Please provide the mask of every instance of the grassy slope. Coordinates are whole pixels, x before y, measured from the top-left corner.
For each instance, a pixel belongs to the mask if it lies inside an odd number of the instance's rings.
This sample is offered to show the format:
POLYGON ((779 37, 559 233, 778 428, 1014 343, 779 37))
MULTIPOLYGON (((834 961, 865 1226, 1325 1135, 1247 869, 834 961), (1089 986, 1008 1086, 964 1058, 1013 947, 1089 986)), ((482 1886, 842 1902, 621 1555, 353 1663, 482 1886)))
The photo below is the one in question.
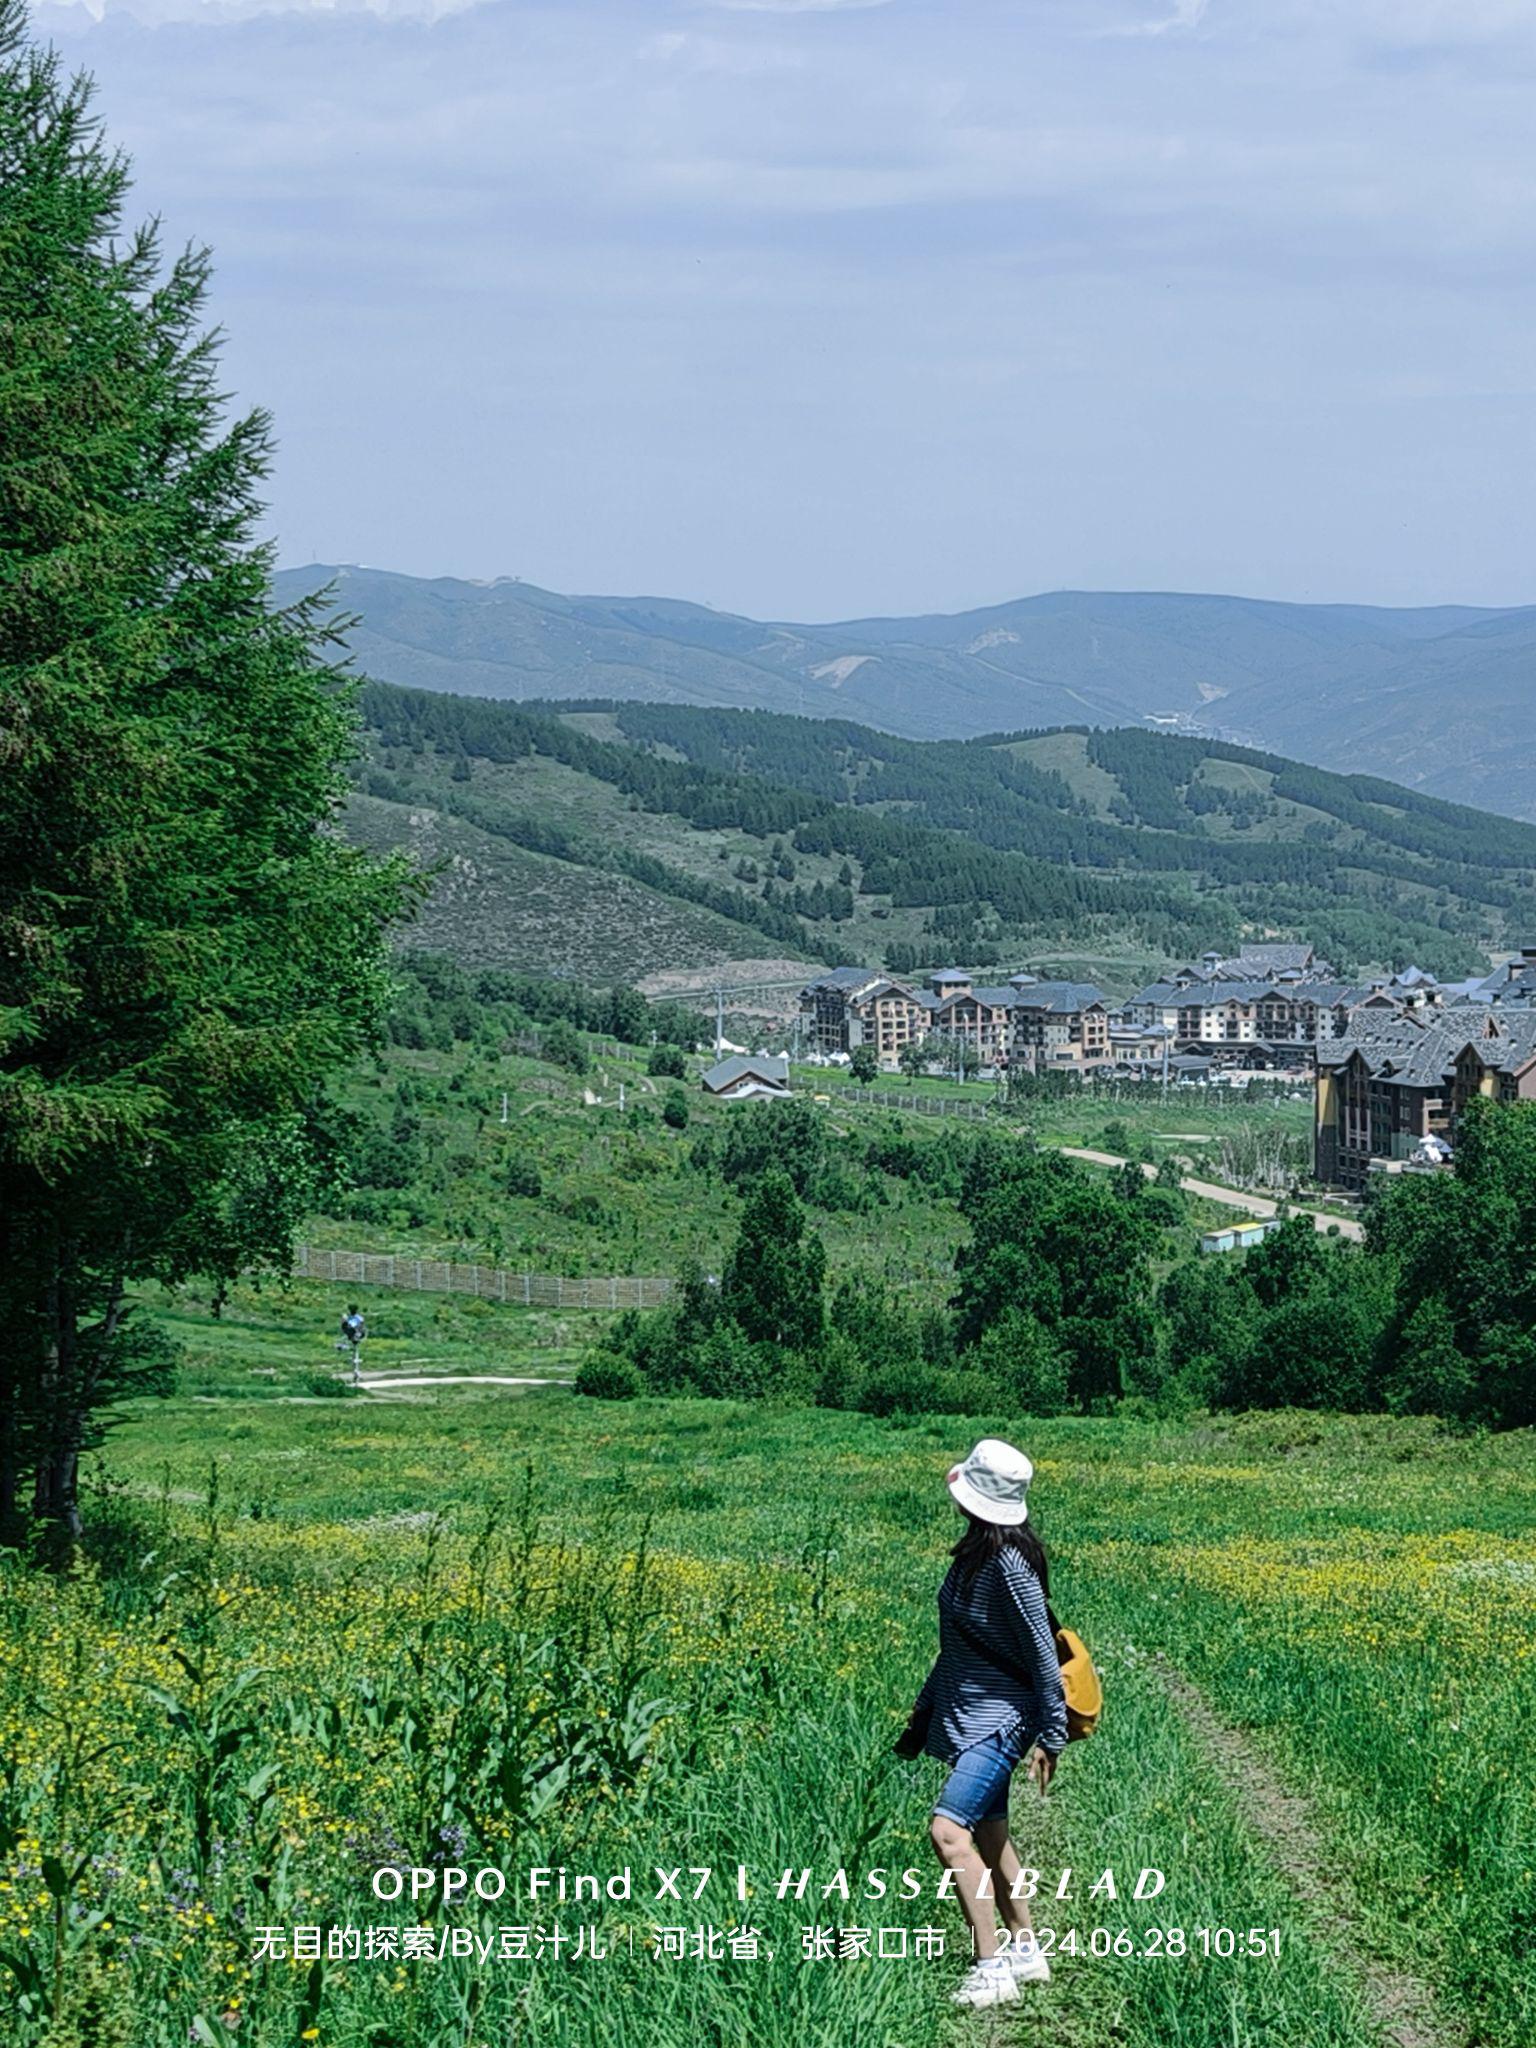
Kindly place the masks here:
MULTIPOLYGON (((1091 758, 1086 734, 1059 732, 1000 743, 1002 751, 1052 778, 1023 791, 1001 792, 989 772, 994 746, 894 742, 852 726, 623 705, 564 715, 587 736, 610 744, 626 735, 669 760, 683 750, 707 767, 737 771, 744 805, 763 780, 839 797, 852 792, 947 834, 947 843, 983 860, 973 888, 985 890, 985 858, 1010 851, 1010 817, 1046 857, 1078 827, 1064 806, 1085 805, 1097 838, 1084 870, 1141 891, 1160 879, 1191 936, 1201 924, 1201 894, 1217 888, 1247 933, 1317 937, 1346 970, 1400 966, 1413 956, 1446 972, 1467 972, 1494 947, 1520 943, 1535 912, 1526 829, 1442 807, 1422 814, 1441 851, 1415 850, 1415 825, 1385 789, 1366 799, 1341 778, 1314 777, 1302 792, 1278 789, 1274 767, 1217 754, 1174 756, 1177 840, 1137 811, 1146 793, 1091 758), (1306 857, 1314 874, 1267 877, 1261 851, 1269 843, 1306 857), (1248 879, 1236 882, 1221 863, 1235 855, 1249 861, 1248 879), (895 775, 899 799, 881 798, 880 780, 895 775), (834 755, 843 765, 828 785, 827 766, 834 755)), ((374 753, 394 786, 409 787, 410 803, 358 796, 351 829, 373 844, 399 843, 450 862, 419 931, 424 941, 476 961, 569 972, 593 979, 794 954, 797 946, 657 888, 523 848, 447 814, 460 793, 606 849, 658 859, 691 881, 760 894, 776 834, 715 825, 702 829, 662 808, 646 809, 602 777, 538 753, 508 762, 470 759, 467 782, 453 782, 450 760, 431 751, 374 753), (758 868, 756 880, 740 878, 743 861, 758 868)), ((1003 972, 1021 964, 1098 978, 1119 994, 1156 971, 1172 941, 1153 936, 1143 910, 1083 918, 1075 930, 999 922, 982 898, 969 905, 1003 972)), ((862 891, 863 863, 853 856, 854 916, 800 922, 805 956, 880 962, 895 945, 935 959, 965 946, 934 927, 935 906, 862 891)), ((843 856, 792 849, 795 886, 833 885, 845 870, 843 856)))
MULTIPOLYGON (((404 1082, 415 1092, 425 1164, 410 1187, 378 1191, 379 1216, 357 1221, 343 1213, 314 1219, 307 1234, 314 1244, 458 1259, 560 1274, 672 1273, 690 1259, 716 1269, 733 1232, 735 1199, 714 1174, 692 1170, 688 1157, 698 1137, 742 1114, 741 1107, 711 1102, 697 1086, 705 1058, 694 1056, 682 1085, 648 1077, 643 1053, 601 1057, 583 1078, 532 1057, 461 1043, 444 1052, 392 1048, 380 1063, 353 1076, 343 1099, 383 1130, 391 1126, 404 1082), (535 1161, 544 1184, 538 1197, 506 1192, 507 1165, 514 1159, 535 1161), (691 1119, 682 1132, 666 1126, 658 1112, 674 1084, 683 1088, 691 1119)), ((1250 1126, 1304 1135, 1310 1128, 1310 1103, 1286 1100, 1249 1105, 1234 1098, 1175 1090, 1166 1105, 1101 1098, 1041 1102, 1024 1121, 1042 1141, 1098 1145, 1110 1118, 1121 1120, 1139 1144, 1214 1168, 1223 1134, 1250 1126)), ((903 1284, 942 1289, 961 1226, 956 1211, 919 1184, 875 1173, 880 1203, 867 1213, 815 1213, 833 1261, 878 1267, 903 1284)), ((949 1143, 949 1127, 936 1117, 850 1104, 833 1092, 825 1113, 855 1163, 873 1135, 903 1133, 935 1147, 949 1143)), ((900 1092, 988 1103, 989 1085, 902 1081, 900 1092)), ((847 1078, 808 1068, 795 1076, 802 1093, 843 1089, 847 1078)), ((1190 1229, 1202 1222, 1198 1206, 1190 1211, 1190 1229)))
POLYGON ((434 809, 428 785, 420 806, 401 806, 356 793, 348 806, 347 829, 358 842, 379 849, 402 847, 435 876, 427 905, 406 935, 408 942, 450 954, 465 965, 506 967, 602 982, 640 979, 659 962, 707 964, 760 956, 767 945, 761 935, 625 876, 613 876, 525 849, 434 809))
MULTIPOLYGON (((775 1964, 668 1971, 622 1957, 605 1973, 486 1977, 488 2038, 522 2039, 502 2001, 532 1999, 519 2021, 564 2048, 690 2048, 702 2038, 842 2048, 852 2041, 1053 2042, 1059 2048, 1373 2047, 1358 1971, 1364 1953, 1433 1978, 1454 2020, 1491 2048, 1523 2048, 1535 2018, 1516 1931, 1531 1902, 1514 1828, 1517 1788, 1531 1780, 1531 1722, 1514 1710, 1530 1636, 1529 1558, 1536 1540, 1536 1449, 1529 1436, 1459 1444, 1425 1424, 1278 1416, 1188 1427, 987 1417, 886 1425, 867 1418, 673 1402, 606 1409, 556 1392, 518 1398, 441 1394, 412 1406, 227 1402, 145 1407, 113 1439, 109 1464, 131 1501, 169 1500, 153 1543, 175 1555, 212 1456, 222 1463, 227 1555, 248 1588, 220 1667, 260 1661, 278 1616, 289 1631, 253 1701, 315 1685, 339 1699, 333 1734, 276 1738, 285 1804, 310 1787, 292 1836, 321 1919, 345 1869, 338 1848, 396 1795, 350 1759, 383 1751, 349 1700, 361 1677, 409 1683, 404 1653, 430 1614, 445 1643, 474 1574, 455 1561, 496 1498, 515 1498, 530 1463, 546 1542, 624 1546, 646 1527, 658 1588, 647 1685, 673 1699, 642 1784, 594 1814, 555 1804, 504 1860, 604 1871, 619 1864, 927 1866, 922 1836, 934 1769, 894 1767, 886 1747, 930 1653, 932 1592, 954 1524, 938 1483, 955 1449, 984 1428, 1023 1435, 1037 1462, 1037 1506, 1054 1553, 1056 1603, 1088 1636, 1105 1671, 1109 1706, 1102 1733, 1069 1755, 1047 1808, 1017 1793, 1014 1826, 1029 1864, 1078 1872, 1076 1902, 1040 1917, 1059 1928, 1280 1927, 1280 1963, 1079 1957, 1000 2030, 952 2017, 941 2001, 957 1965, 819 1968, 798 1960, 801 1922, 956 1925, 953 1906, 799 1908, 759 1894, 749 1917, 775 1937, 775 1964), (1357 1917, 1342 1930, 1290 1887, 1168 1703, 1157 1672, 1165 1656, 1257 1741, 1285 1781, 1314 1800, 1330 1867, 1342 1871, 1357 1917), (1168 1889, 1152 1904, 1085 1902, 1086 1882, 1106 1866, 1164 1869, 1168 1889), (420 1608, 404 1588, 423 1568, 422 1522, 447 1521, 441 1596, 420 1608), (323 1635, 342 1591, 350 1662, 338 1673, 323 1635), (1455 1714, 1453 1745, 1423 1736, 1455 1714)), ((371 2022, 420 2048, 458 2044, 450 1972, 331 1972, 321 2037, 355 2048, 371 2022)), ((249 1994, 257 2048, 285 2038, 275 1985, 249 1994)), ((695 1911, 609 1913, 608 1919, 732 1922, 740 1911, 723 1898, 695 1911)), ((135 1620, 118 1623, 116 1659, 130 1671, 150 1652, 135 1620)), ((177 1952, 183 1982, 220 1939, 216 1924, 177 1952)), ((141 1736, 138 1774, 155 1784, 165 1752, 141 1736)), ((137 1713, 131 1686, 112 1693, 112 1726, 137 1713)), ((132 1966, 146 1980, 163 1965, 152 1944, 132 1966)), ((185 2030, 190 1992, 167 2008, 185 2030)))

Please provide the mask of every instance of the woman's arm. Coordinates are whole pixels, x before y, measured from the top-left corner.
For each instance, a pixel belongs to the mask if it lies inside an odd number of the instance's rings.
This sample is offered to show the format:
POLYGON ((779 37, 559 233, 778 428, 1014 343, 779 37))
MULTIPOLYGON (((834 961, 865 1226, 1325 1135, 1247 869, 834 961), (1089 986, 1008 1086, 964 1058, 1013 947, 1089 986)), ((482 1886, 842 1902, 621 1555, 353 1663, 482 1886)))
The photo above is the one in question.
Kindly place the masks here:
POLYGON ((999 1559, 1011 1625, 1022 1666, 1028 1671, 1041 1709, 1040 1747, 1055 1756, 1067 1741, 1066 1703, 1054 1635, 1050 1625, 1044 1592, 1033 1569, 1016 1553, 1004 1551, 999 1559))

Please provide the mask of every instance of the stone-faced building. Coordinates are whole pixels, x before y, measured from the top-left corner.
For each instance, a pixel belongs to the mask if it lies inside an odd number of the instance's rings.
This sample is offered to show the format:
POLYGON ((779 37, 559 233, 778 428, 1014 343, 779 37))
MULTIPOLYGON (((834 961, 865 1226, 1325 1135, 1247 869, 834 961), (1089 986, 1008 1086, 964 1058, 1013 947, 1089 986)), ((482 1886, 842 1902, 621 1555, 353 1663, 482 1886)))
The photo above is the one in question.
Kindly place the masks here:
POLYGON ((1009 979, 1013 993, 1010 1059, 1027 1070, 1080 1069, 1111 1059, 1109 1007, 1102 993, 1093 984, 1061 981, 1039 981, 1023 974, 1009 979))
POLYGON ((871 1044, 882 1061, 894 1061, 907 1043, 928 1033, 934 999, 879 971, 855 966, 835 969, 807 985, 800 997, 801 1040, 808 1053, 852 1052, 860 1044, 871 1044))
POLYGON ((1443 1011, 1404 1012, 1360 1021, 1343 1036, 1319 1047, 1317 1055, 1315 1173, 1322 1182, 1357 1190, 1364 1187, 1372 1160, 1405 1161, 1431 1136, 1454 1147, 1457 1120, 1469 1100, 1479 1095, 1498 1101, 1536 1100, 1536 1009, 1491 1009, 1459 1004, 1443 1011))

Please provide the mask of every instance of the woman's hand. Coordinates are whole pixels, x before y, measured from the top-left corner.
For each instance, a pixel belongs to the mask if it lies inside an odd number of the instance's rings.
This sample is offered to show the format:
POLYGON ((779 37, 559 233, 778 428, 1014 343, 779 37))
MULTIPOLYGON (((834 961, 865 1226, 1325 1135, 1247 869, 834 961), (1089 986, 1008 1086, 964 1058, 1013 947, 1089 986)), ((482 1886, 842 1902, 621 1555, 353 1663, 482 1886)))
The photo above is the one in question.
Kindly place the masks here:
POLYGON ((1033 1755, 1029 1768, 1029 1774, 1039 1786, 1041 1797, 1045 1797, 1055 1772, 1058 1759, 1056 1755, 1037 1747, 1033 1755))

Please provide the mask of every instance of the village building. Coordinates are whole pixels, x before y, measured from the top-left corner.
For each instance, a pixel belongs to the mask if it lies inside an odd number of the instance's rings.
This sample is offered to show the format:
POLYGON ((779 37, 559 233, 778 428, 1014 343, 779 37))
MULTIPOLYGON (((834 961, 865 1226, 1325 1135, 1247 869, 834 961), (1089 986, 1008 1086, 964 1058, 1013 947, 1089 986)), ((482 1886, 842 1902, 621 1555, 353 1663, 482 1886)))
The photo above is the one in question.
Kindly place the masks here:
POLYGON ((1091 983, 1042 980, 1020 974, 1009 979, 1013 992, 1010 1061, 1028 1071, 1088 1069, 1112 1059, 1109 1006, 1100 990, 1091 983))
POLYGON ((728 1101, 771 1099, 787 1099, 791 1093, 789 1081, 789 1061, 787 1055, 743 1054, 729 1056, 706 1071, 700 1080, 703 1091, 718 1099, 728 1101))
POLYGON ((871 1044, 882 1062, 893 1063, 910 1040, 923 1038, 931 1027, 934 996, 919 992, 879 970, 857 967, 837 968, 807 985, 800 997, 801 1042, 807 1054, 851 1053, 858 1045, 871 1044))
POLYGON ((952 970, 928 977, 935 1002, 926 1028, 972 1047, 982 1067, 995 1068, 1006 1063, 1010 1048, 1012 1008, 1016 997, 1012 986, 974 985, 969 977, 952 970))
POLYGON ((1318 1048, 1314 1171, 1321 1182, 1359 1191, 1373 1168, 1397 1168, 1413 1160, 1454 1154, 1457 1121, 1469 1101, 1478 1096, 1502 1102, 1536 1100, 1536 1007, 1492 1008, 1459 1003, 1440 1011, 1403 1012, 1363 1019, 1343 1037, 1318 1048))
POLYGON ((1224 1224, 1203 1233, 1199 1240, 1199 1249, 1203 1254, 1252 1249, 1282 1227, 1282 1220, 1276 1216, 1224 1224))

